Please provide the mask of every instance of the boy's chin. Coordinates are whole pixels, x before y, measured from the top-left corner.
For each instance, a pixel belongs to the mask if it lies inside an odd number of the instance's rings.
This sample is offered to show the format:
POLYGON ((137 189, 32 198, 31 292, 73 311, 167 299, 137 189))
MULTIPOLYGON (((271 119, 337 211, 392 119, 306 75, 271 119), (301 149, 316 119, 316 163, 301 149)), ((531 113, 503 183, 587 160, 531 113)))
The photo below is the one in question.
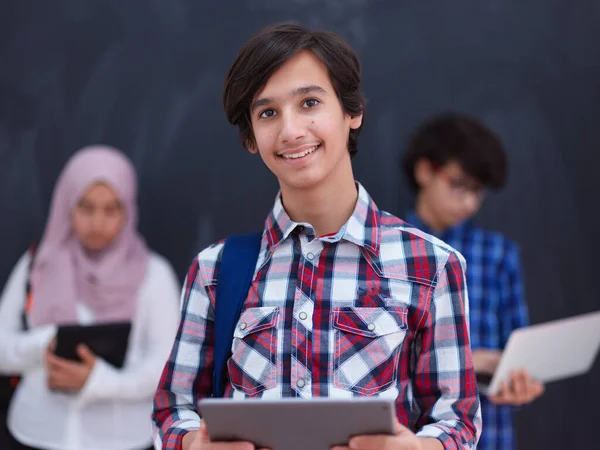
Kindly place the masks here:
POLYGON ((451 216, 453 217, 448 217, 446 221, 445 222, 446 228, 451 228, 460 224, 469 219, 469 216, 451 216))
POLYGON ((280 183, 282 188, 286 188, 289 190, 294 190, 298 191, 311 190, 317 188, 323 184, 325 177, 319 174, 296 174, 300 176, 284 177, 279 178, 280 183))

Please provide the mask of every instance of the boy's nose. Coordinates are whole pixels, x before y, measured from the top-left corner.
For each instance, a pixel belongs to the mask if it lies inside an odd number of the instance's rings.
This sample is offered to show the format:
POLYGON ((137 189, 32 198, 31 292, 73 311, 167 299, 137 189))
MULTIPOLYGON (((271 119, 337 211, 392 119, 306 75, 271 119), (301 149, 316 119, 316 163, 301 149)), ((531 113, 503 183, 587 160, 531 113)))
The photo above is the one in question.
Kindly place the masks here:
POLYGON ((282 116, 282 127, 280 133, 280 138, 283 143, 293 143, 304 138, 306 135, 306 128, 304 125, 304 119, 295 114, 292 113, 282 116))

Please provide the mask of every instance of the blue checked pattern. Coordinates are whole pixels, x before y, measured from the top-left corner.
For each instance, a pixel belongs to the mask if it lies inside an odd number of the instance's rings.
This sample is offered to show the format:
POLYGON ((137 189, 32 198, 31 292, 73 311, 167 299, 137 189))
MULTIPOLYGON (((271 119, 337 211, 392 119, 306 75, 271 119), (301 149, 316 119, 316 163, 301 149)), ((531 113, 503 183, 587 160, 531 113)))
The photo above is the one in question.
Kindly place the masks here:
MULTIPOLYGON (((472 349, 503 349, 512 330, 528 325, 528 311, 524 299, 518 245, 498 233, 488 231, 474 226, 472 222, 465 222, 436 236, 460 252, 467 261, 466 277, 469 294, 471 338, 472 349)), ((477 450, 512 450, 516 447, 511 406, 497 406, 488 401, 487 397, 481 396, 481 403, 484 428, 477 450)), ((423 224, 415 214, 411 213, 407 218, 410 223, 426 232, 431 233, 430 229, 423 224)))
MULTIPOLYGON (((370 395, 395 399, 398 419, 420 436, 438 438, 446 449, 474 449, 481 429, 480 407, 472 364, 468 328, 468 303, 464 273, 464 259, 449 246, 378 209, 364 188, 358 184, 358 200, 353 215, 335 236, 316 237, 310 224, 293 222, 284 210, 279 196, 267 219, 254 278, 235 331, 225 396, 233 398, 329 397, 342 398, 370 395)), ((212 348, 216 286, 223 244, 218 243, 202 251, 191 265, 183 291, 181 323, 174 346, 158 387, 153 415, 155 446, 165 449, 181 449, 182 435, 199 426, 201 411, 197 411, 198 400, 211 395, 213 361, 212 348)))

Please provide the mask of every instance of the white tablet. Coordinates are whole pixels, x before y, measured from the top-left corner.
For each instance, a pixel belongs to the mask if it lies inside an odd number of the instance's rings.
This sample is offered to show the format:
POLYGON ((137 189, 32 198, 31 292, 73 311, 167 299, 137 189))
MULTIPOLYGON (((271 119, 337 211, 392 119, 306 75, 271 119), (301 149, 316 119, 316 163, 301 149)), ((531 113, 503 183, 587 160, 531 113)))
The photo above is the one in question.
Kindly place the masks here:
POLYGON ((523 368, 533 377, 546 383, 583 374, 591 368, 600 347, 600 311, 535 325, 513 331, 510 336, 501 359, 488 387, 480 389, 482 393, 493 395, 498 393, 501 382, 509 379, 510 372, 515 369, 523 368))
POLYGON ((394 434, 395 418, 395 406, 393 401, 370 397, 358 397, 347 399, 316 398, 312 399, 294 399, 290 398, 273 400, 252 399, 244 400, 218 399, 202 399, 199 404, 199 412, 205 422, 211 441, 248 441, 254 443, 257 448, 268 448, 272 450, 328 450, 335 445, 346 445, 352 436, 367 434, 394 434))

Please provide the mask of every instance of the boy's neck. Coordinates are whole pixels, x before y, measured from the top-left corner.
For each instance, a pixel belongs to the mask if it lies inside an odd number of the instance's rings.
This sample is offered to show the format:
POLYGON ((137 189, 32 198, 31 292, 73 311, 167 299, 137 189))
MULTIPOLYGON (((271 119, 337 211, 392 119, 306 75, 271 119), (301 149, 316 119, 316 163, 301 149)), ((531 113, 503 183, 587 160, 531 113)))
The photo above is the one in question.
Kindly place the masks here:
POLYGON ((351 216, 355 208, 358 197, 358 192, 350 164, 349 170, 337 177, 331 176, 324 182, 308 189, 297 189, 281 186, 283 204, 287 213, 294 222, 302 222, 311 224, 318 237, 338 232, 351 216))
POLYGON ((426 202, 418 195, 416 203, 415 212, 420 221, 430 229, 434 232, 440 234, 444 232, 447 228, 444 224, 439 221, 436 216, 433 212, 428 206, 426 202))

